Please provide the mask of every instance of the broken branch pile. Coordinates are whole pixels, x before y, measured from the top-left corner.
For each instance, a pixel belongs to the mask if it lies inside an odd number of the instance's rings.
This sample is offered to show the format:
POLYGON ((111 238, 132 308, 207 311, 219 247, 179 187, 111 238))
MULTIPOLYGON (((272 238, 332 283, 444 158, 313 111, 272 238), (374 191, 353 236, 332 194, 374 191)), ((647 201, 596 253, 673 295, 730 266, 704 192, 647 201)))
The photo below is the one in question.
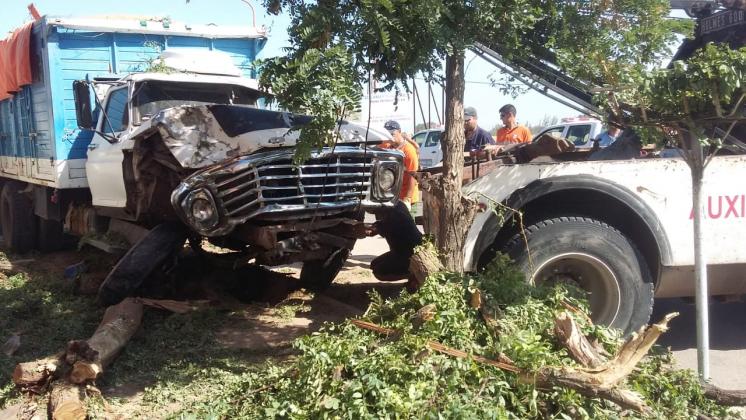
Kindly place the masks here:
MULTIPOLYGON (((296 341, 298 356, 290 365, 271 366, 257 373, 248 373, 227 387, 220 397, 181 414, 188 417, 215 416, 225 418, 315 418, 319 417, 390 418, 513 418, 532 419, 555 418, 729 418, 727 409, 706 398, 693 373, 673 370, 666 355, 650 350, 674 314, 623 341, 615 331, 591 323, 586 304, 561 286, 538 288, 527 286, 521 274, 500 257, 483 274, 463 276, 440 272, 429 277, 417 294, 405 293, 388 302, 373 292, 371 305, 363 318, 340 325, 327 325, 321 332, 296 341)), ((434 266, 426 256, 414 260, 421 267, 434 266)))

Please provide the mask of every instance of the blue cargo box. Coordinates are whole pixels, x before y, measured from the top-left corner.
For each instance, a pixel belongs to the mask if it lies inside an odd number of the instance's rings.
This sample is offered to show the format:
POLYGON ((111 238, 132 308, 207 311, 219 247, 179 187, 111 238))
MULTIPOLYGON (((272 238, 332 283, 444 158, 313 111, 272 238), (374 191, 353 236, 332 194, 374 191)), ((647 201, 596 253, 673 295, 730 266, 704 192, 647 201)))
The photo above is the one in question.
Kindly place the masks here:
POLYGON ((139 20, 135 19, 68 19, 45 17, 34 24, 31 37, 31 59, 33 82, 9 99, 0 101, 0 169, 2 176, 57 188, 75 188, 86 187, 85 158, 92 133, 77 129, 72 88, 73 80, 107 77, 119 78, 134 72, 142 72, 163 50, 195 48, 227 52, 246 77, 256 78, 252 63, 266 42, 265 32, 247 27, 223 27, 211 25, 199 25, 191 26, 162 19, 139 20))

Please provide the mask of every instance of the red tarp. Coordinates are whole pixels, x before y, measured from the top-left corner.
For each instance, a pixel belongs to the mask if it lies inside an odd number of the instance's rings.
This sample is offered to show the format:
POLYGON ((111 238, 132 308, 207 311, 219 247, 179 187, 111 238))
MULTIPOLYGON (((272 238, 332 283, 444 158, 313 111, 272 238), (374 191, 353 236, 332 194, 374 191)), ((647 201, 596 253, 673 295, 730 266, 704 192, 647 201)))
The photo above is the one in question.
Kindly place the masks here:
POLYGON ((33 22, 30 22, 16 30, 8 37, 0 41, 0 100, 11 97, 14 93, 19 91, 21 87, 32 83, 32 75, 30 61, 30 51, 31 33, 33 22))

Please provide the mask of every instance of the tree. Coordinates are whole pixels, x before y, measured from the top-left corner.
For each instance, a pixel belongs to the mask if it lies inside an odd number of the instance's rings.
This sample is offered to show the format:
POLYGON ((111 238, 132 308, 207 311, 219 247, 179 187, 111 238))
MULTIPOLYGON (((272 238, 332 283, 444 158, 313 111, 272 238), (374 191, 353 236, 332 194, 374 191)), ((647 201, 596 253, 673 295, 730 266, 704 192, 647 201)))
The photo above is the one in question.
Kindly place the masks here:
POLYGON ((461 184, 464 161, 463 101, 464 93, 464 53, 474 42, 479 41, 495 47, 506 57, 529 55, 554 62, 564 67, 577 67, 578 59, 583 59, 585 69, 575 73, 597 84, 603 81, 604 69, 593 64, 623 66, 655 64, 679 30, 676 23, 665 19, 668 13, 668 0, 609 0, 594 2, 582 2, 566 0, 340 0, 264 0, 264 5, 271 14, 283 10, 290 14, 293 23, 289 31, 291 45, 286 56, 264 61, 260 85, 271 89, 282 106, 294 111, 309 113, 317 117, 301 133, 298 160, 315 147, 335 141, 334 129, 337 119, 356 109, 363 85, 373 77, 383 89, 409 89, 408 82, 421 73, 427 81, 438 79, 445 62, 444 79, 446 97, 443 170, 431 183, 430 192, 439 206, 436 240, 446 267, 454 271, 462 271, 465 238, 476 211, 475 201, 461 195, 461 184), (586 57, 603 58, 609 61, 589 60, 586 67, 586 57))

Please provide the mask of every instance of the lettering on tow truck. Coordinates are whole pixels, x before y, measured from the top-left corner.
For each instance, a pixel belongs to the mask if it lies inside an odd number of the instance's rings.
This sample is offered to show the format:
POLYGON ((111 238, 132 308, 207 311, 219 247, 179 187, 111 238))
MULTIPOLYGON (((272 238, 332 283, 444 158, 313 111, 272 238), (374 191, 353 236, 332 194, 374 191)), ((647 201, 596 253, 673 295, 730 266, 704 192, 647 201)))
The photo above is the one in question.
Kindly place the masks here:
MULTIPOLYGON (((703 205, 703 216, 708 219, 717 219, 740 218, 746 217, 746 194, 737 194, 735 195, 726 195, 708 196, 706 206, 703 205)), ((693 220, 693 208, 690 212, 689 220, 693 220)))

